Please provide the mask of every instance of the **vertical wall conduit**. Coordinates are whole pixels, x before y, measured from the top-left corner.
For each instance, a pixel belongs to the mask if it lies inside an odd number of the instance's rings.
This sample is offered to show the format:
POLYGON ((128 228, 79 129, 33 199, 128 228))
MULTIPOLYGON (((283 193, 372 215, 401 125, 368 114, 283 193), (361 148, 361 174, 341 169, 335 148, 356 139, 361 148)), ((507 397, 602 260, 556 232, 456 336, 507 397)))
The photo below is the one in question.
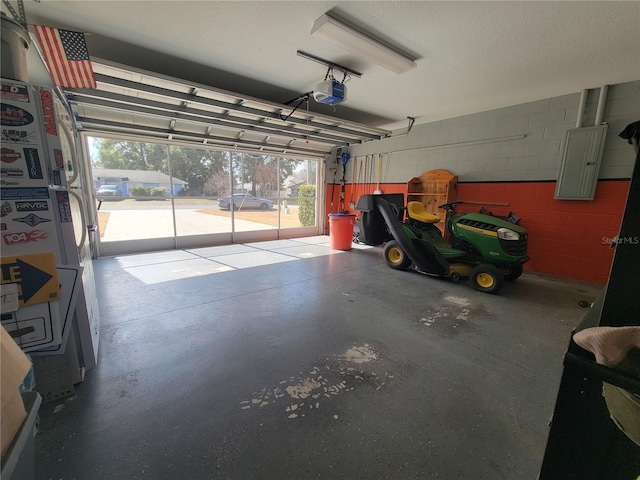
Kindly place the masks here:
POLYGON ((602 124, 604 113, 605 106, 608 90, 608 85, 603 85, 600 90, 597 108, 595 121, 594 126, 598 126, 602 124))
POLYGON ((580 100, 577 117, 576 124, 576 128, 581 128, 582 126, 587 100, 589 90, 584 88, 581 92, 580 100))

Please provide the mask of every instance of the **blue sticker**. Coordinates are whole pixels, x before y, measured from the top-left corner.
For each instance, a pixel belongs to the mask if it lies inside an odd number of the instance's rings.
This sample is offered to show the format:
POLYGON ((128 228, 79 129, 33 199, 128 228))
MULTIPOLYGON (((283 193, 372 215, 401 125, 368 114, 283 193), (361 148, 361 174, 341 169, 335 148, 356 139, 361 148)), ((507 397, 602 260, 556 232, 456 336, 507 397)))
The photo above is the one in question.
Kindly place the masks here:
POLYGON ((47 187, 35 187, 31 188, 21 187, 0 188, 0 199, 5 200, 15 200, 38 199, 49 199, 49 191, 47 187))
POLYGON ((22 108, 12 105, 4 103, 0 103, 0 123, 1 125, 17 127, 18 126, 25 126, 31 124, 34 120, 34 116, 22 108))

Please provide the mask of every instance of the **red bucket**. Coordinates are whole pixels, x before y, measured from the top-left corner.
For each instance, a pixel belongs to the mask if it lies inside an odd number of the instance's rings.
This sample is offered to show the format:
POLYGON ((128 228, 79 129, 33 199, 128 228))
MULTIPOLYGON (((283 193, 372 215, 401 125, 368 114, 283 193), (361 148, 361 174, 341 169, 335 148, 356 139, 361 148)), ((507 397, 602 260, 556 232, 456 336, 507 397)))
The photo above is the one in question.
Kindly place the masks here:
POLYGON ((352 214, 346 214, 330 213, 329 216, 330 244, 330 248, 338 250, 350 250, 352 247, 353 234, 356 216, 352 214))

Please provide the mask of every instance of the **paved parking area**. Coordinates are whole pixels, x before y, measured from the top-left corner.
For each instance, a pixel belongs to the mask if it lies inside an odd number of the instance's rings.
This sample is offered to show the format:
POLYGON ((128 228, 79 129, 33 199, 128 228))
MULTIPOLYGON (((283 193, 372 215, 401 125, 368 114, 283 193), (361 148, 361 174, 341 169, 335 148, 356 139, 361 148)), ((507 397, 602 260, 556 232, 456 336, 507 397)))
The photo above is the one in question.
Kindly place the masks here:
MULTIPOLYGON (((174 221, 172 211, 168 203, 160 208, 156 206, 152 208, 114 208, 115 202, 104 202, 98 214, 108 214, 108 219, 101 223, 101 241, 106 242, 139 239, 174 237, 174 221)), ((176 209, 175 230, 179 236, 222 233, 231 231, 231 218, 199 212, 203 208, 195 207, 176 209)), ((234 218, 235 231, 244 232, 263 230, 274 230, 278 227, 264 223, 234 218)), ((288 215, 297 215, 297 207, 290 207, 288 215)), ((207 205, 206 209, 217 209, 217 206, 207 205)))

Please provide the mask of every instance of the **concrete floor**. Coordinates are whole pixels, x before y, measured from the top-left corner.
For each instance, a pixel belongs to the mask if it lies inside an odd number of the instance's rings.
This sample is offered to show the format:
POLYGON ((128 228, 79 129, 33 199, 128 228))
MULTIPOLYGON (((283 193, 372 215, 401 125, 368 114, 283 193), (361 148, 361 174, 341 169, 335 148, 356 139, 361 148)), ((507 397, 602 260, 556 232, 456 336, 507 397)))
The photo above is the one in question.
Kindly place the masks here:
POLYGON ((385 267, 380 248, 358 248, 346 253, 328 249, 328 237, 311 238, 101 259, 95 262, 102 322, 99 364, 77 388, 74 398, 42 405, 40 430, 36 439, 38 479, 412 479, 416 478, 535 479, 539 471, 570 332, 585 312, 578 302, 594 300, 601 286, 528 273, 493 297, 464 285, 385 267))

